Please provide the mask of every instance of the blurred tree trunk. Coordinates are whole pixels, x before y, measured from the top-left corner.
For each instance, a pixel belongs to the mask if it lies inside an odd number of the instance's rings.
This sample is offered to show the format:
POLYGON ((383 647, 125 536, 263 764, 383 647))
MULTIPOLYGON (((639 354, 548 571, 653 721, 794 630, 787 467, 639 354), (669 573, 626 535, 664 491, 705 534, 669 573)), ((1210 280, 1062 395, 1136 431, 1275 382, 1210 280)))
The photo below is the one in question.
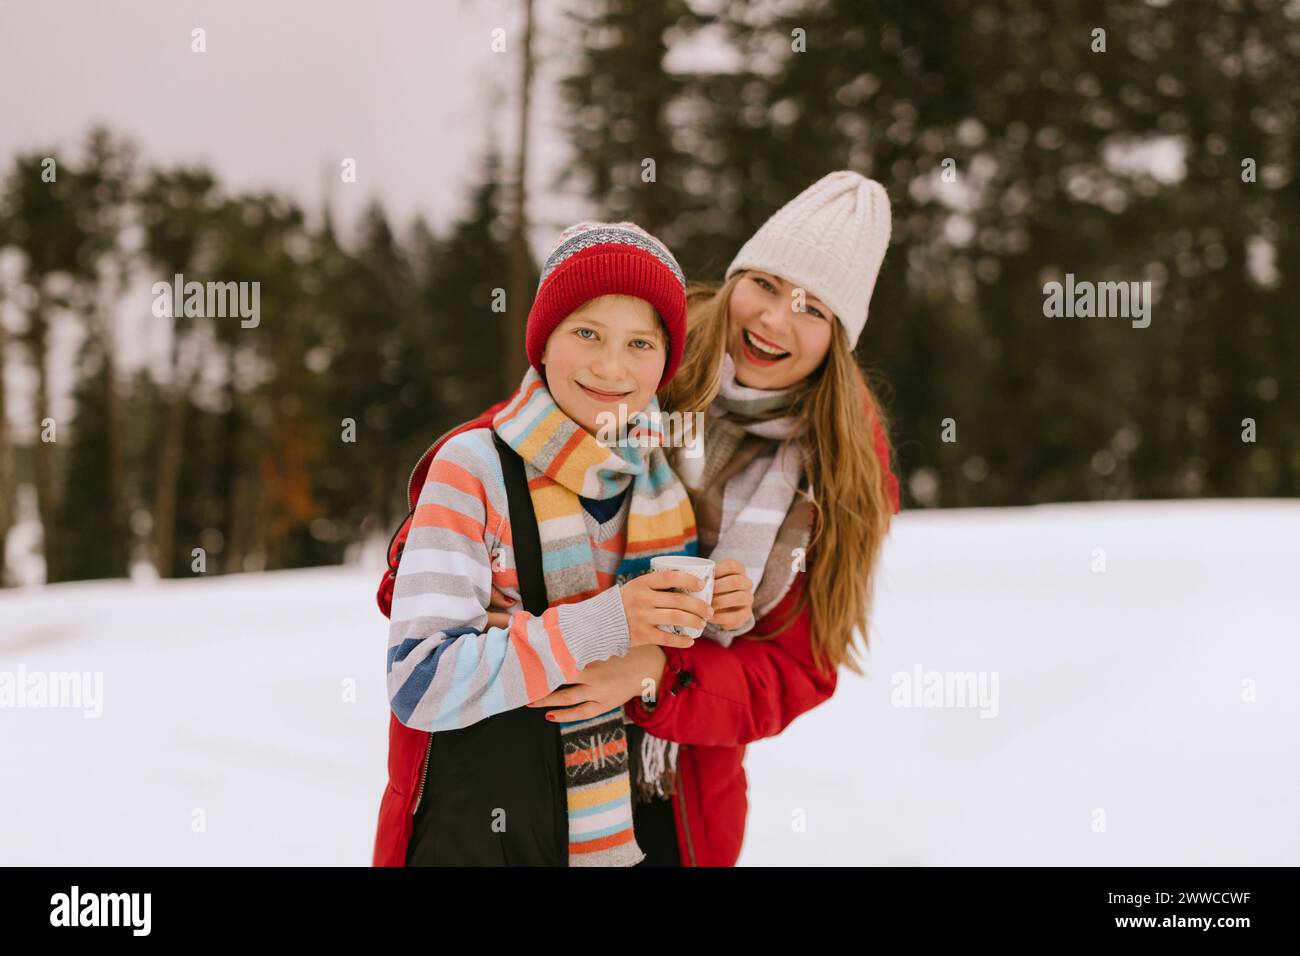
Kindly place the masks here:
POLYGON ((223 550, 221 565, 224 574, 240 571, 242 564, 242 535, 240 529, 240 521, 243 498, 239 484, 239 448, 242 426, 238 404, 238 394, 235 384, 236 351, 231 346, 227 352, 226 390, 228 407, 224 417, 219 494, 223 503, 223 524, 222 528, 223 550))
POLYGON ((250 476, 236 474, 233 478, 228 508, 228 529, 222 565, 225 573, 238 573, 245 570, 244 562, 248 549, 248 541, 250 537, 250 522, 252 491, 252 480, 250 476))
POLYGON ((8 582, 6 555, 7 532, 12 523, 13 472, 6 402, 5 354, 6 334, 2 321, 0 323, 0 588, 7 586, 8 582))
POLYGON ((516 163, 513 205, 510 265, 510 284, 507 307, 506 363, 508 387, 513 389, 522 377, 528 365, 525 344, 525 329, 531 290, 527 287, 530 270, 527 244, 526 185, 530 91, 532 76, 532 47, 533 15, 532 0, 524 0, 525 27, 523 36, 519 123, 519 139, 516 163))
MULTIPOLYGON (((38 283, 36 304, 29 314, 28 345, 32 361, 37 371, 37 392, 35 398, 35 417, 37 429, 35 448, 35 468, 39 515, 42 525, 42 545, 46 571, 45 578, 47 584, 61 580, 58 556, 58 510, 54 472, 54 443, 44 439, 45 423, 50 416, 49 397, 48 338, 48 299, 42 283, 38 283)), ((57 422, 54 437, 57 441, 57 422)))
MULTIPOLYGON (((98 350, 102 366, 103 460, 95 470, 102 474, 105 499, 97 532, 105 539, 99 541, 101 570, 116 577, 128 575, 130 542, 128 529, 122 412, 114 325, 116 305, 122 300, 130 283, 134 253, 122 243, 133 216, 137 184, 135 147, 126 139, 118 140, 105 127, 97 126, 88 133, 74 206, 82 218, 85 237, 77 256, 78 299, 84 314, 88 335, 98 350)), ((70 525, 65 536, 77 535, 79 547, 85 536, 81 527, 70 525)))
MULTIPOLYGON (((205 167, 152 170, 146 184, 139 192, 140 221, 144 228, 144 258, 154 273, 166 278, 178 274, 188 277, 204 271, 199 250, 222 235, 228 224, 222 217, 220 197, 213 174, 205 167)), ((198 323, 195 316, 187 316, 180 302, 171 303, 172 336, 170 376, 162 419, 162 435, 157 459, 153 530, 154 555, 160 577, 173 575, 178 487, 190 392, 202 359, 196 334, 211 319, 198 323)))
POLYGON ((173 576, 175 519, 181 454, 183 449, 186 413, 189 400, 190 372, 178 355, 180 345, 173 345, 173 375, 165 409, 163 431, 159 453, 154 521, 155 556, 159 575, 165 578, 173 576))
POLYGON ((115 575, 127 576, 129 568, 129 536, 127 516, 124 443, 122 428, 122 400, 118 383, 117 348, 112 326, 113 307, 124 295, 129 279, 129 266, 123 261, 102 276, 102 286, 92 291, 89 300, 88 330, 98 346, 103 365, 103 403, 106 457, 104 463, 106 509, 110 539, 102 543, 109 555, 109 570, 115 575))
POLYGON ((246 569, 255 572, 265 570, 268 564, 269 542, 268 528, 274 516, 269 497, 265 492, 266 484, 274 478, 270 460, 270 452, 263 450, 258 455, 257 480, 248 485, 248 511, 253 519, 248 531, 245 559, 246 569))
POLYGON ((112 542, 114 563, 121 562, 123 572, 127 571, 128 555, 128 542, 125 493, 125 470, 122 431, 122 415, 121 400, 117 382, 116 350, 111 330, 106 328, 104 332, 104 346, 103 359, 105 368, 104 385, 105 418, 107 431, 107 506, 114 537, 112 542))
POLYGON ((663 125, 663 115, 666 104, 656 96, 646 96, 639 105, 640 116, 638 126, 642 154, 640 160, 651 159, 656 163, 654 182, 642 182, 639 197, 637 224, 652 234, 658 234, 662 225, 663 204, 658 184, 658 163, 669 156, 669 146, 663 125))

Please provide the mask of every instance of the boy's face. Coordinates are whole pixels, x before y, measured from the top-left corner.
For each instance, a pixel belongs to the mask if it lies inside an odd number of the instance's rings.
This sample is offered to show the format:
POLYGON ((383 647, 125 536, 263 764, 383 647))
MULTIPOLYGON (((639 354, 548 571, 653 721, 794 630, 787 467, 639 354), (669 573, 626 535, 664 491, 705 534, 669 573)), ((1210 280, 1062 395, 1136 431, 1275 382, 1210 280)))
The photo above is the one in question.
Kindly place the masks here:
POLYGON ((610 413, 618 420, 620 404, 626 405, 625 416, 644 410, 657 390, 666 364, 668 343, 654 308, 646 300, 624 295, 605 295, 587 302, 564 319, 549 337, 541 359, 547 386, 558 405, 570 418, 594 436, 601 427, 600 413, 610 413))

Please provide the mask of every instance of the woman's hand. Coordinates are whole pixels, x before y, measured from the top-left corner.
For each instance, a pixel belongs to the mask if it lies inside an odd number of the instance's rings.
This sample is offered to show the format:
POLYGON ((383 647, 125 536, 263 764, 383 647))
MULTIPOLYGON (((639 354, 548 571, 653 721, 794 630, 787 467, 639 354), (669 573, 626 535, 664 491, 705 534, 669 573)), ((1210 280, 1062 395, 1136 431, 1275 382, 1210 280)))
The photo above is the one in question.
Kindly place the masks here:
POLYGON ((587 719, 605 713, 635 697, 656 700, 667 656, 660 647, 652 644, 635 646, 625 655, 592 662, 581 671, 573 685, 557 689, 526 706, 537 708, 561 708, 547 713, 547 718, 558 721, 574 721, 587 719))
POLYGON ((689 647, 695 638, 660 630, 658 625, 676 625, 683 628, 700 629, 714 617, 713 607, 699 598, 672 590, 697 591, 701 586, 700 579, 686 571, 660 570, 643 574, 619 586, 629 630, 631 646, 654 645, 689 647))
POLYGON ((715 577, 712 604, 715 614, 712 622, 719 628, 726 630, 741 626, 748 620, 752 612, 754 595, 753 583, 746 575, 744 566, 735 559, 724 559, 717 562, 714 571, 715 577))

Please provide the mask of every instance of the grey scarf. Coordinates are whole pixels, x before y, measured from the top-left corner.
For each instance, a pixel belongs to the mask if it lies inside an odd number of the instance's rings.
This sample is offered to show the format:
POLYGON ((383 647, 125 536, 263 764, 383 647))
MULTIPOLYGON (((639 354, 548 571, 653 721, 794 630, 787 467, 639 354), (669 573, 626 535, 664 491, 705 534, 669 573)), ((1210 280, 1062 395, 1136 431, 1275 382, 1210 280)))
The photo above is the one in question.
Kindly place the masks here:
POLYGON ((703 634, 725 645, 754 627, 756 619, 767 613, 785 596, 806 555, 813 515, 811 491, 798 493, 805 476, 798 439, 807 428, 794 411, 807 392, 801 385, 777 390, 754 389, 736 382, 734 362, 729 354, 724 356, 720 391, 706 414, 703 441, 704 455, 681 459, 678 470, 695 507, 700 556, 739 560, 755 585, 754 610, 746 623, 727 631, 708 624, 703 634))

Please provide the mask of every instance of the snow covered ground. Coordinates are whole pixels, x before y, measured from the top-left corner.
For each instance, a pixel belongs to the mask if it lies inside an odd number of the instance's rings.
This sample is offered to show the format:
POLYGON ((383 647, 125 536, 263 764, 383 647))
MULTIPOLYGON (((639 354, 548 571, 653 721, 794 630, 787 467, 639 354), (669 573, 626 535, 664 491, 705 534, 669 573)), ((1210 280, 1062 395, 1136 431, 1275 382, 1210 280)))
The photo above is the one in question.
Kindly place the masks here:
MULTIPOLYGON (((843 670, 835 698, 794 722, 781 737, 751 745, 747 759, 751 806, 742 864, 1300 864, 1300 503, 1279 501, 1114 503, 909 513, 896 518, 880 582, 867 678, 843 670), (962 700, 953 690, 921 707, 929 680, 982 679, 985 697, 962 700)), ((0 593, 0 675, 79 671, 102 674, 101 717, 72 708, 0 708, 0 864, 368 865, 385 768, 387 709, 383 671, 386 626, 372 599, 378 574, 373 565, 158 583, 86 583, 0 593)))

